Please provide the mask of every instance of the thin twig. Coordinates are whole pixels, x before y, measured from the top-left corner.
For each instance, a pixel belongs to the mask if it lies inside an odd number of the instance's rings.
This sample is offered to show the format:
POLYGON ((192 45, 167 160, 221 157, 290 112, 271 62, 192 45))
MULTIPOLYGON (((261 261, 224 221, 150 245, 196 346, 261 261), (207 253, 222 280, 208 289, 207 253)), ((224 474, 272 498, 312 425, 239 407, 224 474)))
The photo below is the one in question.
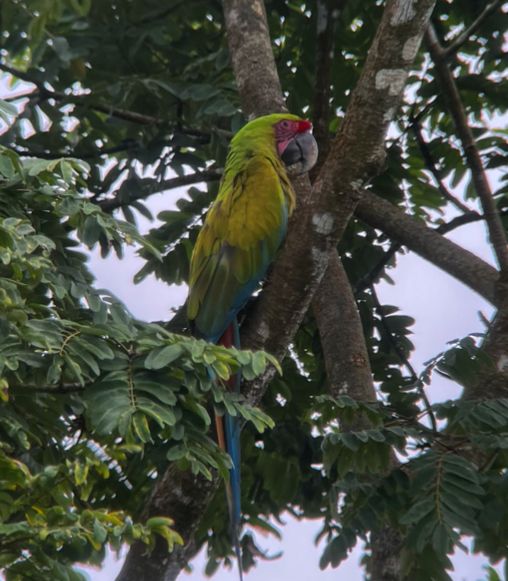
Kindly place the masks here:
POLYGON ((339 15, 346 0, 318 0, 316 24, 317 28, 315 62, 315 78, 312 111, 313 133, 319 147, 319 159, 311 174, 311 179, 318 174, 320 166, 327 155, 332 135, 329 130, 330 113, 332 92, 331 91, 331 71, 334 57, 335 31, 339 15))
MULTIPOLYGON (((99 103, 90 100, 90 95, 75 95, 53 90, 46 87, 44 81, 40 81, 29 74, 0 62, 0 69, 19 79, 32 84, 36 86, 38 90, 32 93, 32 98, 37 97, 44 99, 53 99, 57 101, 64 101, 82 107, 105 113, 110 116, 131 122, 143 125, 161 125, 168 123, 166 119, 152 116, 116 107, 110 104, 99 103)), ((178 132, 197 137, 205 137, 210 139, 211 132, 203 131, 191 128, 175 127, 178 132)), ((227 139, 231 138, 231 132, 215 128, 213 132, 227 139)))
POLYGON ((453 195, 446 187, 443 182, 442 171, 438 168, 427 143, 423 135, 420 125, 416 119, 411 114, 410 119, 410 123, 424 161, 427 168, 435 179, 438 188, 444 199, 452 204, 461 211, 468 214, 471 210, 462 202, 453 195))
POLYGON ((451 114, 454 120, 458 136, 462 143, 462 148, 470 170, 477 194, 480 200, 487 225, 491 243, 501 270, 508 272, 508 248, 506 236, 487 177, 480 154, 476 145, 455 80, 446 62, 445 53, 440 43, 433 26, 429 25, 426 34, 426 41, 435 67, 436 75, 440 83, 451 114))
POLYGON ((495 11, 501 4, 501 0, 495 0, 487 5, 484 9, 471 25, 454 39, 451 42, 447 47, 443 49, 443 58, 447 59, 457 52, 460 47, 475 33, 487 17, 495 11))
POLYGON ((124 206, 128 206, 136 201, 148 198, 149 196, 182 186, 203 182, 208 182, 218 180, 222 177, 222 169, 214 169, 181 176, 158 182, 155 189, 150 188, 146 191, 140 188, 138 192, 129 196, 127 200, 121 199, 118 196, 112 199, 108 199, 97 202, 103 211, 107 212, 111 212, 116 209, 124 206))
POLYGON ((37 151, 15 147, 8 147, 10 150, 23 157, 33 157, 41 159, 46 159, 50 160, 71 157, 85 160, 98 158, 104 155, 109 155, 125 151, 129 151, 141 147, 135 140, 129 140, 128 142, 124 141, 119 145, 107 148, 99 148, 94 152, 90 152, 79 154, 73 151, 61 151, 57 152, 37 151))
POLYGON ((26 391, 42 393, 61 394, 65 394, 78 392, 82 392, 86 387, 86 385, 77 383, 71 383, 67 384, 60 384, 53 386, 42 386, 34 384, 12 385, 9 386, 10 390, 17 391, 26 391))
POLYGON ((396 253, 404 246, 398 242, 392 242, 389 248, 371 270, 360 279, 355 286, 354 291, 355 298, 364 290, 372 285, 379 277, 384 269, 396 253))
POLYGON ((90 108, 117 118, 141 124, 157 125, 163 123, 163 119, 123 109, 109 105, 98 103, 92 103, 88 101, 90 95, 74 95, 48 89, 43 81, 37 79, 25 72, 0 62, 0 69, 19 79, 32 84, 36 86, 39 91, 34 93, 34 97, 38 95, 44 99, 54 99, 57 101, 63 101, 90 108), (86 96, 88 102, 82 102, 86 96))
POLYGON ((401 363, 407 370, 423 402, 426 411, 429 417, 434 432, 438 432, 437 422, 430 402, 425 391, 424 387, 415 370, 394 336, 383 312, 382 306, 377 295, 374 284, 370 284, 370 288, 375 308, 380 318, 381 324, 389 341, 401 363))

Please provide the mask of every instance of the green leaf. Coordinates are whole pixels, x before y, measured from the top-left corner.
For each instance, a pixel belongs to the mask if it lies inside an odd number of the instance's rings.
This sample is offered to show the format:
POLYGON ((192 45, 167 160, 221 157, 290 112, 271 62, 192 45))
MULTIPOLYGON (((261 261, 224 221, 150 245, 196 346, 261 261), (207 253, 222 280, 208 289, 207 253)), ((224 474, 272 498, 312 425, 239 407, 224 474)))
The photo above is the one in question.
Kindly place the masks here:
POLYGON ((435 508, 434 500, 431 498, 423 498, 411 507, 398 521, 402 524, 412 524, 422 520, 425 517, 435 508))
POLYGON ((183 354, 184 350, 183 346, 178 343, 166 346, 161 349, 152 350, 145 360, 145 365, 147 369, 162 369, 177 359, 183 354))

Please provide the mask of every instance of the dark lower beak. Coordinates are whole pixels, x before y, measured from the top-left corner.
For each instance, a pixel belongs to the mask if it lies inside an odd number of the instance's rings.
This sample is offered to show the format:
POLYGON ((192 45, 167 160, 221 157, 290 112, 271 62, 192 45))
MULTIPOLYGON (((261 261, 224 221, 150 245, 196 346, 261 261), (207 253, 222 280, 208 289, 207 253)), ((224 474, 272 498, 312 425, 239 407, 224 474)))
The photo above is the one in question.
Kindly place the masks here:
POLYGON ((299 175, 309 171, 313 167, 317 160, 318 152, 318 147, 316 141, 311 133, 301 133, 291 140, 282 154, 281 158, 285 165, 289 175, 299 175))

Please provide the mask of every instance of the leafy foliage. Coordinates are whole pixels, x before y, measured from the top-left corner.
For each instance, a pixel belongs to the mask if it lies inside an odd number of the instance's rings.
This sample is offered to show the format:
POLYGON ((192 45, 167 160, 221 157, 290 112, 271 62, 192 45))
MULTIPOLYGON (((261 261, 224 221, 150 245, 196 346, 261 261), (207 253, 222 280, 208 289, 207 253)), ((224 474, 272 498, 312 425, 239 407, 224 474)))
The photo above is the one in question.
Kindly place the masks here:
POLYGON ((249 379, 264 371, 270 356, 226 349, 172 333, 157 325, 136 321, 113 296, 92 286, 93 279, 76 244, 101 244, 105 252, 136 240, 157 257, 159 253, 141 238, 132 225, 114 219, 80 194, 87 165, 75 160, 24 160, 5 148, 0 153, 3 188, 0 197, 0 296, 2 301, 0 347, 1 404, 0 409, 0 515, 0 561, 10 579, 36 575, 57 579, 82 578, 70 567, 75 561, 102 562, 107 544, 119 549, 122 543, 139 539, 151 546, 155 534, 165 537, 169 550, 183 541, 168 518, 154 517, 144 523, 135 521, 148 491, 147 476, 164 465, 159 451, 166 449, 166 458, 211 478, 212 468, 227 476, 228 459, 208 436, 210 392, 217 406, 244 417, 260 430, 273 424, 266 414, 243 403, 241 399, 225 391, 220 381, 239 371, 249 379))
MULTIPOLYGON (((402 248, 375 229, 353 218, 338 248, 356 296, 379 401, 363 402, 329 395, 318 331, 310 313, 295 338, 292 350, 264 398, 262 412, 222 388, 222 382, 239 370, 247 381, 264 372, 270 356, 225 349, 169 332, 165 325, 137 321, 109 291, 95 288, 83 248, 100 247, 103 257, 135 243, 145 262, 135 281, 154 275, 171 285, 186 282, 189 258, 200 224, 215 195, 230 136, 244 123, 229 61, 220 2, 139 0, 106 3, 95 0, 3 0, 0 8, 2 69, 13 93, 0 103, 0 467, 0 563, 9 578, 79 579, 74 562, 102 563, 107 543, 115 547, 138 538, 151 545, 158 534, 167 539, 169 551, 181 540, 171 521, 158 516, 142 523, 139 516, 156 475, 172 462, 209 478, 214 470, 226 477, 230 459, 218 450, 210 433, 212 406, 241 416, 248 422, 242 434, 242 507, 246 523, 279 537, 277 524, 284 511, 322 520, 322 567, 339 565, 359 539, 367 542, 367 574, 372 539, 389 525, 401 533, 404 574, 413 580, 449 579, 450 555, 466 534, 474 537, 474 549, 496 561, 507 557, 508 511, 507 481, 508 405, 505 399, 455 400, 429 406, 424 392, 438 373, 463 386, 470 385, 487 364, 478 334, 459 339, 433 358, 420 375, 410 367, 412 318, 378 299, 374 286, 381 279, 391 282, 390 273, 402 248), (148 236, 140 237, 135 226, 137 217, 153 218, 144 199, 182 184, 190 187, 169 201, 148 236), (394 468, 395 452, 403 465, 394 468)), ((370 184, 374 192, 435 228, 443 225, 445 213, 477 210, 477 195, 432 65, 422 49, 417 58, 389 140, 386 169, 370 184)), ((497 170, 496 202, 507 224, 506 130, 484 129, 506 114, 506 10, 499 10, 474 32, 450 61, 485 166, 497 170)), ((266 4, 278 72, 292 113, 312 115, 319 97, 315 92, 317 10, 312 2, 269 0, 266 4)), ((334 56, 330 71, 330 134, 339 127, 382 13, 382 3, 343 2, 334 27, 334 56)), ((210 575, 232 556, 223 496, 219 490, 196 532, 196 547, 207 545, 210 575)), ((474 21, 483 5, 472 0, 438 1, 433 20, 439 36, 447 43, 474 21)), ((245 570, 264 554, 248 532, 241 540, 245 570)))

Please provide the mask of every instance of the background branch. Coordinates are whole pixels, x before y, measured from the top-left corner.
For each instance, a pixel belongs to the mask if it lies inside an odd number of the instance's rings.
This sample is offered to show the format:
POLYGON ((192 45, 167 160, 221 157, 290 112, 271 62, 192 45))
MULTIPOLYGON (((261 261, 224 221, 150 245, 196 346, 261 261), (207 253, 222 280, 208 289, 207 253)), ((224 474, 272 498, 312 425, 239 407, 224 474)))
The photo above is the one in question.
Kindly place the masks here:
POLYGON ((442 173, 436 164, 429 147, 424 138, 419 122, 412 114, 410 118, 411 127, 415 136, 426 166, 433 176, 436 182, 438 188, 444 198, 462 212, 470 212, 470 209, 462 202, 450 193, 443 182, 442 173))
POLYGON ((220 179, 222 175, 222 169, 215 170, 211 169, 206 171, 180 176, 154 183, 153 188, 151 187, 146 190, 140 188, 136 193, 132 193, 125 199, 116 196, 115 198, 98 201, 97 204, 106 212, 111 212, 116 209, 121 207, 130 205, 132 202, 150 197, 152 195, 163 192, 167 190, 187 185, 203 182, 215 181, 220 179))
POLYGON ((508 248, 506 236, 502 222, 498 213, 486 173, 470 127, 468 123, 467 116, 454 78, 447 64, 445 52, 441 46, 433 26, 429 25, 426 34, 426 41, 435 66, 436 76, 442 88, 447 105, 454 121, 457 133, 461 141, 464 154, 470 170, 477 194, 480 200, 487 225, 491 242, 501 270, 508 271, 508 248))
POLYGON ((416 218, 407 215, 401 210, 387 201, 377 196, 368 190, 363 190, 361 198, 355 212, 358 217, 370 225, 381 230, 391 238, 398 241, 470 287, 492 303, 496 303, 495 286, 499 275, 497 271, 480 258, 434 231, 426 227, 424 223, 416 218))
POLYGON ((390 327, 377 294, 374 284, 370 284, 370 288, 371 294, 375 308, 380 319, 381 325, 389 342, 392 346, 402 366, 406 368, 413 383, 421 398, 426 415, 429 417, 434 433, 437 433, 437 422, 423 385, 404 351, 400 346, 390 327))
POLYGON ((330 142, 330 132, 329 127, 330 117, 331 85, 331 70, 333 62, 335 44, 334 40, 336 27, 340 13, 347 0, 318 0, 316 23, 317 31, 314 96, 312 110, 313 134, 319 146, 319 159, 311 174, 312 177, 318 174, 320 167, 327 155, 330 142))
POLYGON ((454 39, 451 42, 443 51, 443 58, 447 59, 457 52, 464 43, 468 41, 471 36, 478 30, 485 19, 493 13, 501 6, 502 0, 495 0, 488 4, 487 4, 483 10, 470 26, 461 33, 454 39))

